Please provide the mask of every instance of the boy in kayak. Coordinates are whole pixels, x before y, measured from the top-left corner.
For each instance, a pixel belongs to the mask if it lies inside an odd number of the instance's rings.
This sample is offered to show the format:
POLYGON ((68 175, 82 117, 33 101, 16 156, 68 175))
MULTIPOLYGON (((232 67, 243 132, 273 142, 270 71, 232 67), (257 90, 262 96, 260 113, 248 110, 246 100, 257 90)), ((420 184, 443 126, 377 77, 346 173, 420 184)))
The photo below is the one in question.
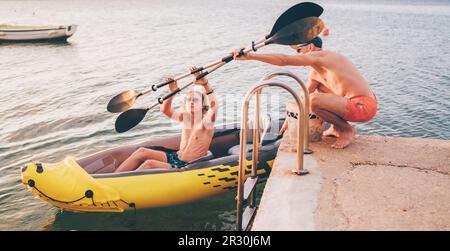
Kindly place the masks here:
MULTIPOLYGON (((308 88, 310 95, 310 108, 312 112, 331 124, 330 128, 322 134, 325 136, 335 136, 339 139, 331 146, 335 148, 345 148, 351 143, 356 133, 356 129, 351 126, 348 122, 366 122, 372 119, 375 115, 377 111, 377 101, 376 97, 370 88, 367 82, 351 61, 341 54, 334 52, 322 50, 322 41, 319 36, 305 43, 291 46, 297 51, 297 55, 271 54, 260 54, 248 53, 242 56, 235 57, 236 60, 255 60, 279 66, 308 66, 312 67, 309 75, 308 88)), ((233 51, 233 55, 237 55, 241 49, 233 51)), ((286 129, 287 125, 284 125, 281 133, 286 129)))
MULTIPOLYGON (((196 81, 195 84, 203 87, 204 92, 195 91, 191 91, 184 95, 184 100, 181 108, 178 112, 172 108, 173 97, 166 99, 159 110, 171 119, 181 123, 182 131, 180 146, 179 151, 160 147, 142 147, 138 149, 117 168, 115 172, 122 172, 127 171, 157 168, 180 168, 186 165, 191 161, 197 159, 206 155, 210 145, 214 132, 214 125, 218 108, 218 104, 212 89, 205 77, 196 81)), ((169 90, 174 91, 177 87, 177 83, 175 82, 169 85, 169 90)), ((203 72, 199 72, 194 75, 197 76, 203 72)), ((192 66, 191 71, 197 68, 192 66)))

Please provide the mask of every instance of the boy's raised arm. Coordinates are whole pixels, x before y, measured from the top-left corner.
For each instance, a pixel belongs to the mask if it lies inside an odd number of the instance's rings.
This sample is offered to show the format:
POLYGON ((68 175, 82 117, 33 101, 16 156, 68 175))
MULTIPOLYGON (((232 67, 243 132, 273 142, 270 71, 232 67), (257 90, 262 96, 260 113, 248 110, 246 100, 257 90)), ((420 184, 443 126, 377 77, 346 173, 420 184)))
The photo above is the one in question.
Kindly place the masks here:
POLYGON ((209 83, 205 85, 204 84, 205 91, 207 94, 207 100, 209 108, 209 109, 205 115, 203 121, 205 127, 208 128, 214 126, 215 120, 216 122, 216 117, 218 109, 218 103, 215 95, 213 90, 210 86, 209 83))
MULTIPOLYGON (((183 118, 182 113, 178 112, 173 109, 172 104, 174 96, 173 96, 168 99, 164 101, 160 108, 160 111, 165 114, 165 115, 171 119, 176 121, 181 122, 183 118)), ((170 84, 169 83, 169 87, 170 91, 174 91, 177 87, 177 83, 176 81, 170 84)), ((171 78, 167 78, 166 80, 171 80, 171 78)))

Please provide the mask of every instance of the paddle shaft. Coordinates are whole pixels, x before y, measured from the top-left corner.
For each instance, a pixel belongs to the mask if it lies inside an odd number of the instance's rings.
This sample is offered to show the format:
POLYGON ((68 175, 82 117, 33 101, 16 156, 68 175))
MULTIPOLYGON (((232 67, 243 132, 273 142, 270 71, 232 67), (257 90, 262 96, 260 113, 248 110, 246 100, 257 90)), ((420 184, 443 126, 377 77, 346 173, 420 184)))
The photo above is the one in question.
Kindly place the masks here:
POLYGON ((165 81, 161 83, 152 85, 151 89, 145 91, 140 94, 143 95, 148 93, 151 91, 155 91, 160 88, 167 85, 179 80, 183 79, 191 75, 206 69, 210 68, 219 64, 222 63, 222 60, 211 63, 205 66, 200 67, 192 71, 187 72, 172 79, 165 81))
MULTIPOLYGON (((199 75, 192 81, 180 87, 163 97, 158 98, 158 101, 144 109, 132 109, 125 112, 120 115, 116 121, 116 132, 124 132, 134 127, 144 118, 146 113, 151 109, 161 104, 166 100, 172 97, 181 91, 185 89, 195 83, 196 81, 201 79, 213 72, 234 59, 233 55, 230 55, 222 61, 214 66, 209 70, 204 71, 199 75), (132 121, 131 123, 127 122, 128 120, 132 121)), ((242 49, 237 56, 239 56, 249 52, 252 50, 256 51, 256 49, 260 48, 266 45, 266 40, 264 43, 257 44, 256 46, 254 42, 251 49, 242 49)))
MULTIPOLYGON (((152 85, 151 89, 145 91, 139 94, 139 96, 144 95, 152 91, 156 91, 160 88, 167 85, 179 80, 183 79, 191 75, 196 73, 210 68, 220 64, 223 63, 227 63, 233 60, 233 56, 229 56, 225 57, 220 60, 216 61, 204 66, 198 68, 192 71, 187 72, 172 79, 165 81, 161 83, 155 84, 152 85)), ((269 34, 268 34, 259 40, 255 42, 253 42, 253 46, 255 46, 255 48, 261 48, 256 46, 263 42, 265 42, 268 38, 269 34)))
POLYGON ((178 88, 172 92, 163 97, 159 97, 158 100, 158 101, 151 105, 146 108, 148 110, 153 108, 160 104, 161 104, 166 100, 170 98, 178 93, 183 90, 192 85, 196 81, 201 79, 209 74, 213 72, 225 64, 227 63, 222 62, 221 64, 217 65, 210 70, 208 71, 203 72, 202 74, 196 77, 196 80, 190 82, 178 88))
MULTIPOLYGON (((163 97, 158 98, 158 103, 153 104, 147 108, 150 109, 154 107, 158 104, 162 104, 163 102, 191 85, 196 81, 201 79, 220 68, 221 67, 234 59, 233 55, 232 55, 225 57, 214 66, 211 70, 203 72, 203 73, 196 77, 196 80, 190 82, 181 87, 180 87, 163 97)), ((265 41, 261 43, 256 45, 254 44, 253 43, 252 48, 247 49, 243 49, 239 54, 238 56, 243 55, 253 50, 254 51, 266 45, 265 41)))
MULTIPOLYGON (((180 87, 163 97, 158 98, 158 101, 151 105, 147 107, 148 110, 153 108, 160 104, 161 104, 166 100, 170 98, 178 93, 183 90, 195 83, 195 81, 199 80, 203 78, 211 73, 215 71, 227 63, 233 60, 234 57, 231 55, 224 58, 220 61, 213 63, 215 66, 211 69, 202 73, 202 74, 196 77, 196 80, 190 82, 180 87)), ((242 55, 251 51, 262 47, 266 45, 263 40, 263 42, 262 42, 247 49, 243 49, 239 55, 242 55)))

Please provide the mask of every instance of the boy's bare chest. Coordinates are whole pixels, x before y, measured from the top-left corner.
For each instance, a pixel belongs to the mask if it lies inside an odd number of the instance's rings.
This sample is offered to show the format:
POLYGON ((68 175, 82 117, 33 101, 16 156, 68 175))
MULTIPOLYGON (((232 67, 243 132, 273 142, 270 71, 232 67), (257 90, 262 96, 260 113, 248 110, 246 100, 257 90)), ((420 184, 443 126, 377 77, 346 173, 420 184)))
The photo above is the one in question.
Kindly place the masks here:
POLYGON ((190 142, 191 141, 200 141, 209 136, 209 131, 211 130, 199 129, 183 129, 183 139, 190 142))

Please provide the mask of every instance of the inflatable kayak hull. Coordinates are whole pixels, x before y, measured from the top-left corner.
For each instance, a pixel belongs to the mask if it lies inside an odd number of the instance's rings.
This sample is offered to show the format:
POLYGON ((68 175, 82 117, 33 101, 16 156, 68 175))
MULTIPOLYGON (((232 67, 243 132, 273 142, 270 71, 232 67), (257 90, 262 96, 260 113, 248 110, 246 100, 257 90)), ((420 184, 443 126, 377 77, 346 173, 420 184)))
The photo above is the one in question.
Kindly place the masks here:
MULTIPOLYGON (((182 169, 157 169, 116 173, 112 172, 131 154, 140 147, 159 146, 178 150, 180 135, 150 140, 139 144, 121 147, 105 151, 83 158, 66 157, 63 161, 55 163, 45 163, 31 162, 22 168, 22 181, 31 192, 39 199, 65 210, 91 212, 120 212, 137 209, 163 207, 191 202, 233 190, 237 187, 239 148, 239 138, 240 130, 236 128, 216 130, 210 149, 211 156, 192 162, 182 169)), ((272 140, 260 147, 258 168, 257 172, 262 182, 269 176, 274 159, 275 159, 280 140, 274 136, 272 140)), ((251 152, 247 152, 246 174, 249 175, 251 170, 251 152)))

